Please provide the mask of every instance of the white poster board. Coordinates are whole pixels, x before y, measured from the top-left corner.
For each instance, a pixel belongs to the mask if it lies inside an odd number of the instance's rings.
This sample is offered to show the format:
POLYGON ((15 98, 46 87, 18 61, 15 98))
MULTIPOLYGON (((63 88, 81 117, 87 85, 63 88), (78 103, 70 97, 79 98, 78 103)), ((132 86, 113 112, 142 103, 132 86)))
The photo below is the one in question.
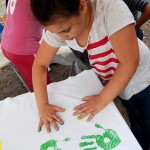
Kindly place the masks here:
POLYGON ((103 88, 97 77, 93 71, 89 70, 90 71, 85 71, 78 75, 74 77, 70 77, 66 80, 57 83, 53 83, 48 86, 49 99, 51 103, 66 109, 66 111, 59 114, 64 121, 64 125, 59 125, 59 131, 55 131, 53 127, 51 132, 47 134, 45 127, 43 127, 41 132, 37 132, 37 128, 39 120, 35 99, 33 93, 29 93, 18 96, 14 98, 8 98, 0 102, 0 141, 2 141, 3 146, 3 150, 86 150, 84 149, 91 150, 141 150, 141 148, 120 114, 113 102, 106 106, 106 108, 96 115, 94 119, 90 122, 86 122, 86 117, 80 120, 73 116, 73 108, 81 103, 81 98, 85 96, 96 94, 103 88))

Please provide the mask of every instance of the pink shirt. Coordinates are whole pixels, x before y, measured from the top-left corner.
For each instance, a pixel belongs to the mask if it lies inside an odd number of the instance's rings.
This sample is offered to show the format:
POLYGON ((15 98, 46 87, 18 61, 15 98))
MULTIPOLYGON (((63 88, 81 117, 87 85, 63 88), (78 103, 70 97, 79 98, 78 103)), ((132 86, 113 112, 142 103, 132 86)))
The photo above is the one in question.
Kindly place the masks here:
POLYGON ((39 40, 41 39, 42 33, 42 27, 39 22, 35 20, 31 11, 30 6, 30 0, 9 0, 7 11, 7 16, 4 29, 2 35, 2 39, 1 43, 3 48, 7 51, 14 54, 23 55, 27 55, 31 54, 36 53, 39 47, 39 40))

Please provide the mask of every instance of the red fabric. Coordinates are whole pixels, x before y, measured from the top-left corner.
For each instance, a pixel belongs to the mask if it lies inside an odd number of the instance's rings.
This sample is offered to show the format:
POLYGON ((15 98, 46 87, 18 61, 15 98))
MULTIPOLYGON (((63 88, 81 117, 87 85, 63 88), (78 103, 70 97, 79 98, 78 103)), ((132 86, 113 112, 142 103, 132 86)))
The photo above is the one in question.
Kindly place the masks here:
MULTIPOLYGON (((20 55, 12 54, 8 52, 2 48, 2 50, 4 54, 13 64, 16 68, 23 79, 27 85, 31 92, 33 92, 32 77, 32 67, 35 57, 34 59, 34 55, 20 55)), ((47 78, 47 84, 51 83, 50 75, 48 73, 47 78)))
POLYGON ((101 61, 97 61, 93 63, 92 62, 92 66, 93 66, 97 64, 104 66, 112 62, 119 63, 118 59, 114 58, 111 58, 105 61, 99 62, 101 61))
POLYGON ((100 40, 100 41, 93 43, 89 44, 87 48, 87 50, 90 50, 98 47, 106 44, 109 40, 107 36, 105 38, 100 40))
POLYGON ((95 59, 102 57, 104 57, 112 53, 114 53, 114 50, 112 48, 108 50, 109 51, 103 52, 98 54, 92 55, 89 54, 89 58, 90 60, 95 59))
POLYGON ((88 53, 88 57, 90 61, 91 66, 95 69, 96 73, 105 81, 108 82, 113 75, 116 69, 117 65, 119 62, 115 55, 115 53, 113 49, 110 44, 108 36, 106 36, 100 40, 96 41, 98 42, 93 42, 88 45, 87 48, 88 53))

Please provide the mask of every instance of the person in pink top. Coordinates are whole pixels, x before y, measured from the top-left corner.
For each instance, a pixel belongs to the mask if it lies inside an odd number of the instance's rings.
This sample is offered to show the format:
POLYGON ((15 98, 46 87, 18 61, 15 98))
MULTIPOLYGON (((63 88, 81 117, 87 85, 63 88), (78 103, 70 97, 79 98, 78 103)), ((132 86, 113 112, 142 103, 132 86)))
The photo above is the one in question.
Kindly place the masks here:
MULTIPOLYGON (((2 50, 4 54, 14 65, 17 69, 20 74, 27 85, 31 92, 33 91, 32 80, 32 67, 34 59, 35 54, 36 54, 39 47, 39 42, 42 36, 42 27, 38 21, 34 18, 30 7, 30 0, 9 0, 7 8, 7 15, 5 24, 4 29, 2 35, 1 43, 2 47, 2 50)), ((47 83, 51 82, 49 75, 47 78, 47 83)))

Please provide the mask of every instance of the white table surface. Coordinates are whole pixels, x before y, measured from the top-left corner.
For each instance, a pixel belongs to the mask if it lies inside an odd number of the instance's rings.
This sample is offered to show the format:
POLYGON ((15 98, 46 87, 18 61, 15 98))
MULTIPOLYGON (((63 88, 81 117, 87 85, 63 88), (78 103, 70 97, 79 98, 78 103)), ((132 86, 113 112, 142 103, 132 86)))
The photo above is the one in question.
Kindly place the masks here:
POLYGON ((60 106, 66 109, 64 113, 57 113, 64 121, 64 125, 59 124, 59 131, 55 131, 53 127, 51 132, 47 134, 45 127, 43 127, 41 132, 37 132, 37 128, 39 120, 34 94, 30 93, 20 95, 14 98, 8 98, 0 102, 0 141, 2 141, 3 146, 3 150, 71 150, 82 150, 86 148, 90 148, 95 147, 99 150, 104 150, 101 145, 105 141, 103 146, 107 146, 107 141, 109 146, 108 150, 141 150, 140 146, 135 138, 113 102, 109 104, 99 113, 95 117, 90 123, 86 121, 87 117, 80 120, 73 116, 73 108, 82 103, 81 98, 88 95, 98 94, 101 89, 103 88, 93 70, 88 70, 90 71, 85 71, 75 77, 71 77, 66 80, 57 83, 53 83, 48 86, 48 92, 49 98, 51 103, 55 105, 60 106), (101 138, 102 140, 99 146, 98 144, 101 138), (86 142, 88 142, 91 144, 87 146, 86 142), (97 128, 101 126, 104 128, 97 128), (109 141, 113 140, 113 142, 109 141))

